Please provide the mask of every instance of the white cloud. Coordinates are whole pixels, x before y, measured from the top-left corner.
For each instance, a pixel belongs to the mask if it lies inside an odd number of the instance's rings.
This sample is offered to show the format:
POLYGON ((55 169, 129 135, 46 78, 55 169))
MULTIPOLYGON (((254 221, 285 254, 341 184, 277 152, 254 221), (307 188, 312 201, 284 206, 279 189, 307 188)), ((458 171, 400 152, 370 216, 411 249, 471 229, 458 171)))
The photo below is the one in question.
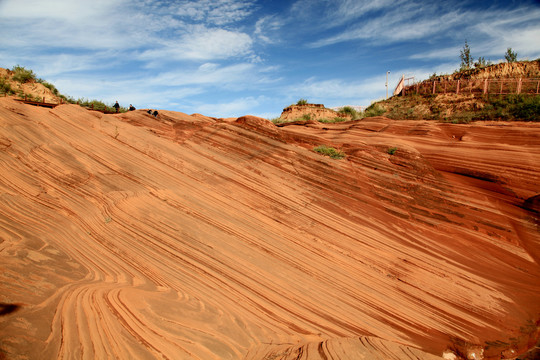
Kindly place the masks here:
POLYGON ((253 12, 254 5, 253 1, 235 0, 199 0, 197 1, 184 1, 170 5, 169 10, 176 15, 187 17, 192 20, 214 24, 216 26, 220 26, 243 20, 253 12))
POLYGON ((146 74, 142 74, 135 79, 119 79, 101 78, 93 76, 69 75, 62 75, 57 77, 53 82, 60 92, 77 98, 96 99, 112 104, 117 100, 123 105, 133 104, 137 107, 166 108, 168 104, 180 101, 188 97, 200 94, 205 91, 201 86, 193 85, 194 86, 171 87, 166 86, 162 83, 156 83, 153 76, 146 74))
MULTIPOLYGON (((3 45, 36 50, 37 49, 63 48, 99 50, 109 49, 126 50, 143 47, 151 50, 143 54, 157 57, 168 56, 178 59, 207 59, 226 58, 243 54, 249 52, 252 42, 250 36, 242 32, 215 27, 241 20, 250 14, 252 5, 249 1, 224 0, 196 2, 183 1, 179 3, 153 3, 142 0, 138 1, 114 0, 95 0, 91 6, 84 1, 61 0, 52 0, 48 1, 34 0, 25 1, 23 5, 19 0, 2 0, 0 4, 0 19, 3 24, 3 45), (193 11, 195 17, 185 19, 193 11)), ((148 56, 143 60, 149 60, 148 56)))
POLYGON ((293 98, 296 97, 306 98, 310 101, 321 101, 322 98, 326 101, 354 102, 357 103, 362 98, 368 97, 381 87, 384 91, 385 75, 384 75, 357 81, 347 82, 341 79, 336 79, 318 80, 315 78, 311 78, 299 84, 294 84, 289 86, 287 91, 293 98))
POLYGON ((0 4, 0 14, 5 14, 0 17, 3 18, 32 19, 49 19, 60 20, 75 23, 82 21, 86 23, 85 19, 89 19, 106 14, 114 16, 114 10, 118 8, 124 1, 112 0, 94 0, 90 7, 88 3, 81 1, 51 0, 44 1, 40 0, 25 0, 23 5, 19 0, 3 0, 0 4))
POLYGON ((279 42, 274 38, 274 33, 283 26, 283 21, 275 16, 266 16, 261 18, 256 22, 254 34, 258 39, 264 43, 273 44, 279 42))
POLYGON ((230 31, 222 29, 203 29, 192 34, 188 34, 179 41, 180 48, 178 54, 183 58, 201 60, 227 58, 249 54, 252 43, 250 36, 244 33, 230 31))
POLYGON ((253 41, 249 35, 241 32, 235 32, 223 29, 210 29, 203 26, 198 26, 176 39, 157 40, 151 49, 144 51, 139 55, 139 59, 145 61, 154 61, 165 62, 173 60, 187 60, 204 61, 236 57, 251 58, 253 54, 251 49, 253 41))
POLYGON ((177 71, 169 71, 160 74, 150 81, 156 84, 165 84, 171 86, 212 85, 216 87, 226 87, 232 84, 239 87, 243 84, 248 85, 247 78, 256 78, 257 70, 255 65, 250 63, 240 63, 222 67, 215 63, 205 63, 195 69, 188 70, 184 68, 177 71))
POLYGON ((459 55, 466 38, 471 49, 471 54, 475 59, 481 56, 487 59, 495 60, 502 58, 508 47, 518 52, 518 58, 525 56, 533 58, 540 56, 540 50, 536 39, 540 39, 540 24, 535 20, 540 19, 540 8, 522 8, 512 11, 504 11, 493 10, 481 12, 470 12, 462 18, 457 26, 463 29, 463 42, 458 46, 453 46, 437 48, 410 56, 411 59, 442 59, 455 58, 459 64, 459 55))
POLYGON ((92 2, 91 7, 88 3, 81 1, 59 0, 44 1, 32 0, 22 2, 15 0, 3 0, 0 4, 0 17, 3 27, 3 45, 35 49, 67 48, 78 49, 119 49, 130 48, 148 39, 141 35, 141 28, 146 29, 145 22, 141 21, 142 14, 132 13, 129 6, 125 6, 124 0, 101 0, 92 2))
MULTIPOLYGON (((471 44, 476 40, 484 45, 478 50, 487 55, 500 53, 500 47, 511 47, 533 56, 538 55, 538 32, 540 28, 540 8, 531 4, 527 4, 514 8, 492 6, 487 8, 470 7, 473 2, 417 2, 408 0, 394 1, 368 1, 342 0, 333 2, 334 7, 327 1, 316 1, 300 0, 294 7, 300 15, 301 10, 314 11, 323 8, 328 11, 321 12, 320 22, 326 28, 334 30, 332 35, 326 35, 315 39, 309 46, 315 48, 352 41, 363 41, 364 45, 370 46, 375 45, 382 46, 398 42, 419 40, 429 43, 432 50, 410 58, 443 58, 453 50, 445 45, 458 39, 463 40, 468 39, 471 44), (441 54, 437 56, 437 43, 442 45, 441 54)), ((307 16, 303 21, 310 21, 307 16)))
POLYGON ((509 46, 518 52, 518 58, 540 56, 538 41, 540 37, 540 9, 523 1, 514 8, 502 3, 478 4, 471 0, 459 0, 447 2, 421 2, 410 0, 301 0, 294 3, 244 0, 98 0, 91 5, 81 0, 0 0, 0 22, 2 26, 1 66, 22 65, 33 69, 40 77, 52 82, 65 94, 133 104, 139 107, 169 108, 173 105, 181 111, 199 112, 216 116, 238 116, 247 113, 269 113, 303 97, 329 106, 349 104, 368 105, 370 99, 384 96, 385 70, 391 70, 390 83, 394 85, 403 72, 421 79, 434 73, 451 72, 459 66, 459 51, 467 38, 474 57, 501 58, 509 46), (322 49, 335 44, 347 45, 322 49), (311 50, 301 48, 311 43, 311 50))
POLYGON ((237 117, 245 115, 248 115, 251 110, 252 109, 260 105, 261 101, 265 101, 264 98, 246 97, 242 97, 230 101, 218 103, 210 103, 194 105, 194 112, 204 114, 208 116, 223 117, 237 117))
POLYGON ((403 0, 346 0, 342 0, 337 3, 338 5, 335 17, 338 19, 342 18, 348 20, 359 17, 368 12, 376 10, 383 9, 390 7, 396 7, 403 3, 403 0))
MULTIPOLYGON (((381 9, 386 6, 383 13, 378 16, 368 16, 364 19, 357 17, 363 15, 361 11, 352 12, 356 17, 355 23, 334 35, 312 42, 311 47, 320 47, 352 40, 367 40, 377 43, 385 43, 416 39, 428 38, 444 32, 467 19, 467 15, 451 9, 440 9, 438 3, 415 3, 402 1, 396 4, 381 1, 378 5, 381 9)), ((368 7, 360 7, 360 9, 373 9, 368 7)), ((348 19, 354 19, 350 13, 348 19)))

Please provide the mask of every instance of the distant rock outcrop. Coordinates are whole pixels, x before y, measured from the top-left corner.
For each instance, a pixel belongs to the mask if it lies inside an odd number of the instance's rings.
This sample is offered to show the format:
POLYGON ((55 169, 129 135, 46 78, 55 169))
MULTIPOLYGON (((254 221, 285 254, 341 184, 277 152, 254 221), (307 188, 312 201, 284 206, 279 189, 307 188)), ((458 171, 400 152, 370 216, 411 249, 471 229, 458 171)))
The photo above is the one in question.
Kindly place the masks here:
POLYGON ((337 117, 347 118, 351 119, 349 114, 340 113, 331 109, 327 108, 322 104, 297 104, 295 105, 291 105, 285 108, 281 114, 280 119, 285 121, 302 120, 318 120, 327 119, 331 120, 337 117))

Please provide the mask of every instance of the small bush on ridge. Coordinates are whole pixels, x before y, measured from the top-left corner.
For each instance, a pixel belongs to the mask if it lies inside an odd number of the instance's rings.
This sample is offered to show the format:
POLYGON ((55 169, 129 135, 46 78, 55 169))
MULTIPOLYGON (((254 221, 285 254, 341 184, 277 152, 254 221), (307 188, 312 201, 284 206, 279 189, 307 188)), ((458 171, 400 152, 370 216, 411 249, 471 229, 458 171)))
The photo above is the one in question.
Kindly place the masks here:
POLYGON ((352 121, 361 117, 361 115, 358 111, 353 108, 349 106, 342 107, 339 111, 340 114, 345 114, 350 116, 351 118, 352 121))
POLYGON ((386 112, 386 109, 377 103, 375 103, 371 105, 364 111, 365 118, 366 117, 380 116, 386 112))
POLYGON ((328 156, 334 159, 341 159, 345 157, 345 155, 343 152, 332 147, 324 146, 326 145, 322 145, 315 147, 313 150, 323 155, 328 156))
POLYGON ((13 80, 18 82, 22 84, 27 82, 36 81, 36 76, 32 70, 29 70, 19 65, 15 65, 11 70, 14 74, 13 75, 13 80))

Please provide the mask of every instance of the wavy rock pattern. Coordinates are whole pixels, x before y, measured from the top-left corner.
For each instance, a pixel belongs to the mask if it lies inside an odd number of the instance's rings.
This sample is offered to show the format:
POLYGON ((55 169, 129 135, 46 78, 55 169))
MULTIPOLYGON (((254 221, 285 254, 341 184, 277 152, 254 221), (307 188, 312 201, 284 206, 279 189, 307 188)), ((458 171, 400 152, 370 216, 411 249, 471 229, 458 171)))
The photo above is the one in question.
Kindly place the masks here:
POLYGON ((513 357, 536 342, 540 312, 540 242, 538 213, 523 204, 540 193, 540 126, 536 124, 481 123, 474 125, 454 125, 420 121, 392 121, 381 117, 332 125, 309 122, 279 127, 253 116, 227 121, 161 110, 158 120, 142 111, 108 116, 72 105, 61 105, 50 111, 0 98, 0 302, 5 310, 0 315, 0 353, 7 359, 65 358, 274 359, 436 359, 447 349, 457 354, 490 358, 513 357), (321 143, 339 147, 348 155, 344 160, 332 160, 310 150, 321 143), (386 150, 397 147, 393 156, 386 150))

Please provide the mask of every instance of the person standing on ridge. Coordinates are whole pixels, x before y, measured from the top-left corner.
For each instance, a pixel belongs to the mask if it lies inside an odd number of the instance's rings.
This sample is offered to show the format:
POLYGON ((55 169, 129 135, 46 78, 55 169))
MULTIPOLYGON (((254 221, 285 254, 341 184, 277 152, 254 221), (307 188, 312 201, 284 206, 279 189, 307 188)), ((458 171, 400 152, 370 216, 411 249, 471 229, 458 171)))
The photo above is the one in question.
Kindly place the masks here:
POLYGON ((119 111, 120 106, 117 100, 116 103, 112 106, 116 109, 116 113, 120 112, 119 111))

